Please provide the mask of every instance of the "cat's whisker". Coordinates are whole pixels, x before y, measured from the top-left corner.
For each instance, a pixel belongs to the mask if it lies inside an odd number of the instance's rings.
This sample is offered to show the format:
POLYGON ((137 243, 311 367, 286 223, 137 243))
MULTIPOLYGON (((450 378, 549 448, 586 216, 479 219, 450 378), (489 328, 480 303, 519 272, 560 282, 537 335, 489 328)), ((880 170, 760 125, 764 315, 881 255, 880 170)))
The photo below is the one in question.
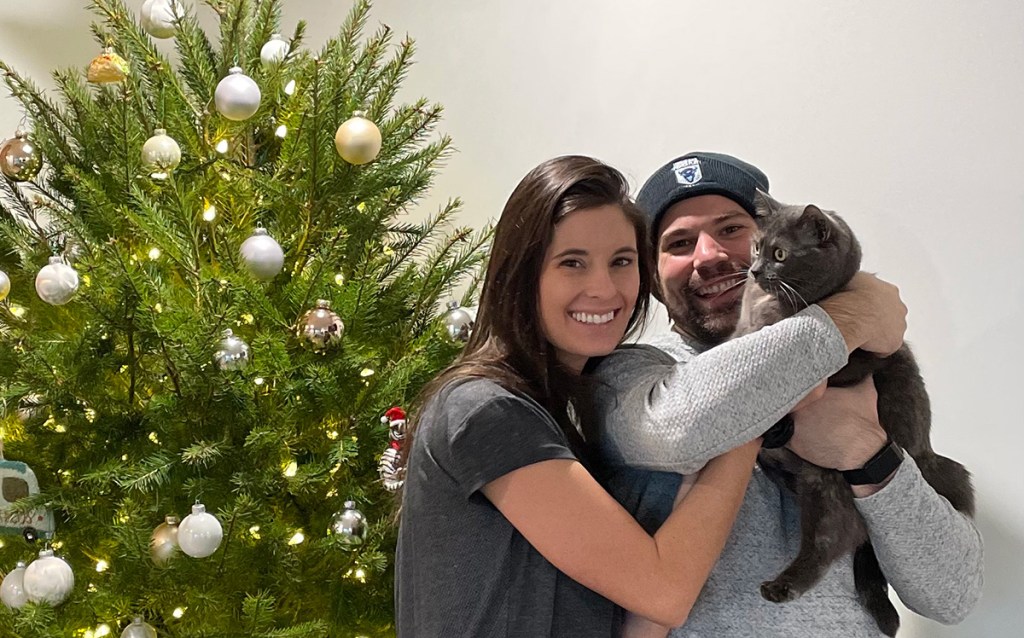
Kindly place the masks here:
POLYGON ((782 289, 787 292, 790 296, 791 301, 795 301, 794 297, 799 300, 804 308, 808 307, 809 305, 805 299, 797 291, 793 286, 788 283, 783 281, 782 284, 782 289))

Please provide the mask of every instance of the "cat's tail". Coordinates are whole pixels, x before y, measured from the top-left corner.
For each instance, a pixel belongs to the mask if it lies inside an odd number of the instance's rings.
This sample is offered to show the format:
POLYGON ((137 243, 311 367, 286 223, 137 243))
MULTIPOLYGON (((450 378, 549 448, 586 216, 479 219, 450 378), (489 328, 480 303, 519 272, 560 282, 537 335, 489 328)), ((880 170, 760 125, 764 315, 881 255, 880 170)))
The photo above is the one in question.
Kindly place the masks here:
POLYGON ((959 511, 973 517, 975 512, 975 499, 970 472, 961 464, 951 459, 937 454, 932 453, 922 455, 915 460, 923 476, 936 492, 948 500, 953 507, 959 511))

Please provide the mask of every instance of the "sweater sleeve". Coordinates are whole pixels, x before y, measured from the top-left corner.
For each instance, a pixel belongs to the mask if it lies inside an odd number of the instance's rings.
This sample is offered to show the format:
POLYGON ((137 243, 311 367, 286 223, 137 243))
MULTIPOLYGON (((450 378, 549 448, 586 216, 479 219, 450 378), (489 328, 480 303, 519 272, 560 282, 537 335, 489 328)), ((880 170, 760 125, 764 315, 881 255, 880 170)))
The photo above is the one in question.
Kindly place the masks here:
POLYGON ((682 362, 655 348, 642 346, 623 348, 606 357, 594 371, 597 382, 595 415, 601 453, 605 463, 689 474, 699 470, 711 459, 762 434, 818 384, 847 363, 846 343, 829 316, 817 306, 812 306, 794 316, 682 362))
POLYGON ((983 581, 983 544, 981 536, 971 519, 955 509, 925 481, 913 459, 907 456, 889 483, 875 494, 854 501, 866 524, 874 550, 884 574, 905 605, 914 612, 942 623, 953 624, 962 621, 973 608, 981 596, 983 581))

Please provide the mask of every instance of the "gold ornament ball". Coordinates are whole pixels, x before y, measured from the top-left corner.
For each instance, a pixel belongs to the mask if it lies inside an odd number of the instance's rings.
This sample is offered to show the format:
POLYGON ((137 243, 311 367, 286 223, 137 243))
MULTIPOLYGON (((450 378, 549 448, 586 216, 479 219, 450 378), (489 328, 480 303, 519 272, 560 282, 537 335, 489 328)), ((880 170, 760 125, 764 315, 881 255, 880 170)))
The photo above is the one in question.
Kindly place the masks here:
POLYGON ((175 140, 166 134, 165 129, 156 129, 153 136, 148 139, 143 146, 141 158, 144 166, 147 170, 165 177, 179 165, 181 160, 181 149, 175 140))
POLYGON ((25 132, 18 131, 15 136, 0 145, 0 172, 14 181, 27 181, 33 179, 38 173, 43 163, 38 149, 25 132))
POLYGON ((178 526, 180 521, 176 516, 170 515, 165 517, 165 522, 157 526, 154 530, 151 537, 150 550, 151 559, 156 565, 163 566, 167 564, 176 552, 178 548, 177 541, 178 526))
POLYGON ((380 131, 374 122, 365 118, 363 112, 356 112, 352 117, 340 125, 335 136, 335 144, 337 152, 345 161, 355 165, 361 165, 373 161, 378 155, 382 146, 382 139, 380 131))

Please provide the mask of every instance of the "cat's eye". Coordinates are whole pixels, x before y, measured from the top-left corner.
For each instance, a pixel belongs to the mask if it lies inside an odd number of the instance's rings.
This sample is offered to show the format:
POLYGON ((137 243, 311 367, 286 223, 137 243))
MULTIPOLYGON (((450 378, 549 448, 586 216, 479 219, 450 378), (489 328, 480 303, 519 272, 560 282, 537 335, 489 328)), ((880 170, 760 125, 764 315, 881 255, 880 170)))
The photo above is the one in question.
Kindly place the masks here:
POLYGON ((786 250, 782 248, 776 248, 774 252, 774 256, 777 261, 783 261, 787 258, 788 254, 786 250))
POLYGON ((758 244, 753 244, 751 250, 752 256, 755 258, 759 256, 760 252, 760 248, 758 244))

